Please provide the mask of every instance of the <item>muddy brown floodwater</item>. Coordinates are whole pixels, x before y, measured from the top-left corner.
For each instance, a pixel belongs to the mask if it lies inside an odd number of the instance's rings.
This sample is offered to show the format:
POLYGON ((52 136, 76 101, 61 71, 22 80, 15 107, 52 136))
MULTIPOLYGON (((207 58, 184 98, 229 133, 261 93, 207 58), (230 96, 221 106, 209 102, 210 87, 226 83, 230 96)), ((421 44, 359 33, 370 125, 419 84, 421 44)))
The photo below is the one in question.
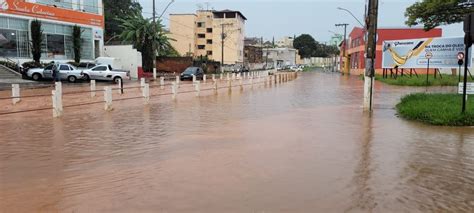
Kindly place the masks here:
MULTIPOLYGON (((0 212, 474 212, 474 129, 429 126, 397 118, 394 105, 400 97, 414 89, 376 85, 375 112, 371 117, 361 112, 362 82, 357 78, 324 73, 304 73, 297 80, 274 87, 249 89, 237 92, 171 101, 155 102, 145 108, 140 101, 125 101, 113 112, 105 113, 99 105, 90 110, 68 110, 63 119, 52 119, 50 111, 25 116, 19 115, 0 116, 0 212)), ((432 88, 431 91, 452 89, 432 88)))

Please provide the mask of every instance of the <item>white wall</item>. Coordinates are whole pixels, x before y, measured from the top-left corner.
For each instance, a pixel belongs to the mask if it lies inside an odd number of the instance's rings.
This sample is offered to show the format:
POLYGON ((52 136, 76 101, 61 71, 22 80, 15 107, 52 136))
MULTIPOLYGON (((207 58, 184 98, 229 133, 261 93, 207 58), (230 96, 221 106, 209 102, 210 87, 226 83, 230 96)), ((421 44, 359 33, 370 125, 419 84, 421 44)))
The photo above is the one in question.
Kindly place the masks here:
POLYGON ((141 53, 134 49, 132 45, 112 45, 110 46, 105 46, 104 49, 104 55, 105 57, 109 57, 116 58, 121 65, 122 66, 120 69, 128 70, 130 71, 130 75, 132 79, 138 79, 138 68, 142 66, 142 60, 141 53))

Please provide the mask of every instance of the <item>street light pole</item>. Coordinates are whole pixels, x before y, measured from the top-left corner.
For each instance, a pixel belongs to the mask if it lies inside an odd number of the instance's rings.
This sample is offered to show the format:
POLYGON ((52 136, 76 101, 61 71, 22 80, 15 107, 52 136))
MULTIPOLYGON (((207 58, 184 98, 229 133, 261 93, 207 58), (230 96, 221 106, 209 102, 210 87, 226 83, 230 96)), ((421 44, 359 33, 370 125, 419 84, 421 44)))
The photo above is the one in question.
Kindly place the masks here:
POLYGON ((364 111, 372 112, 373 108, 373 95, 374 85, 375 69, 376 47, 377 40, 378 6, 378 0, 369 0, 369 4, 367 18, 367 32, 366 59, 366 68, 364 82, 364 98, 363 107, 364 111))
POLYGON ((347 26, 350 24, 344 23, 342 24, 337 24, 334 26, 338 27, 342 27, 340 26, 344 27, 344 40, 343 45, 344 43, 343 48, 343 60, 344 70, 342 70, 343 75, 346 70, 346 63, 347 59, 346 55, 347 43, 347 26))
POLYGON ((155 0, 153 0, 153 35, 152 45, 153 59, 153 79, 157 79, 156 54, 156 50, 154 37, 155 37, 157 32, 156 31, 156 5, 155 0))
POLYGON ((349 10, 344 8, 339 7, 336 9, 341 10, 348 12, 363 28, 365 28, 364 24, 349 10))

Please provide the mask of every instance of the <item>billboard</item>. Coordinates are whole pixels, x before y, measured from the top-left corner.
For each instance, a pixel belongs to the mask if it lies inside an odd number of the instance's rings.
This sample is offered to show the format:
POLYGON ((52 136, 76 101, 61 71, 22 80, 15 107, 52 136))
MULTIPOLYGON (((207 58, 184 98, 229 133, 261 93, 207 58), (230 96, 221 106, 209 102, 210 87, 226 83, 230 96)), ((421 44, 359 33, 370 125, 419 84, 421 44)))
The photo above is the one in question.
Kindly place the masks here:
POLYGON ((105 23, 104 18, 102 15, 83 12, 69 9, 64 9, 46 5, 42 4, 38 4, 32 3, 22 0, 0 0, 0 13, 27 16, 35 18, 41 18, 72 23, 89 25, 96 26, 104 28, 105 23))
MULTIPOLYGON (((431 38, 407 40, 402 40, 384 41, 383 45, 382 64, 382 68, 427 68, 428 58, 430 58, 430 68, 458 68, 458 54, 465 52, 464 38, 460 37, 454 38, 431 38)), ((470 66, 471 60, 467 60, 470 66)))

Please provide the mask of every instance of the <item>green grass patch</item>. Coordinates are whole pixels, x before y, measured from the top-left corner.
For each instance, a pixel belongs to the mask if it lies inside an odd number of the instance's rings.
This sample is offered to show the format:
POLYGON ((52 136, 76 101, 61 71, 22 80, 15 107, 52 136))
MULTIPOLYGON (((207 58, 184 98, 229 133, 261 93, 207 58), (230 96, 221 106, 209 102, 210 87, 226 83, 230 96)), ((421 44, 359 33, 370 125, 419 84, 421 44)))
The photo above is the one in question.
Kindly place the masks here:
POLYGON ((433 125, 444 126, 474 126, 474 96, 470 95, 468 99, 467 107, 467 112, 464 114, 461 113, 462 105, 462 95, 454 94, 431 94, 417 93, 408 95, 402 98, 400 103, 396 107, 399 115, 405 119, 419 121, 433 125))
POLYGON ((303 72, 307 72, 314 71, 319 67, 316 66, 306 66, 303 68, 303 72))
MULTIPOLYGON (((457 86, 458 84, 458 76, 448 75, 443 75, 441 79, 439 74, 435 80, 434 75, 429 75, 428 78, 429 80, 427 85, 426 80, 426 75, 418 75, 418 77, 417 78, 414 74, 412 77, 406 75, 402 77, 403 76, 399 76, 395 79, 396 78, 384 78, 380 75, 376 75, 376 80, 380 81, 387 84, 401 86, 457 86)), ((469 77, 469 81, 473 81, 470 79, 469 77)))

